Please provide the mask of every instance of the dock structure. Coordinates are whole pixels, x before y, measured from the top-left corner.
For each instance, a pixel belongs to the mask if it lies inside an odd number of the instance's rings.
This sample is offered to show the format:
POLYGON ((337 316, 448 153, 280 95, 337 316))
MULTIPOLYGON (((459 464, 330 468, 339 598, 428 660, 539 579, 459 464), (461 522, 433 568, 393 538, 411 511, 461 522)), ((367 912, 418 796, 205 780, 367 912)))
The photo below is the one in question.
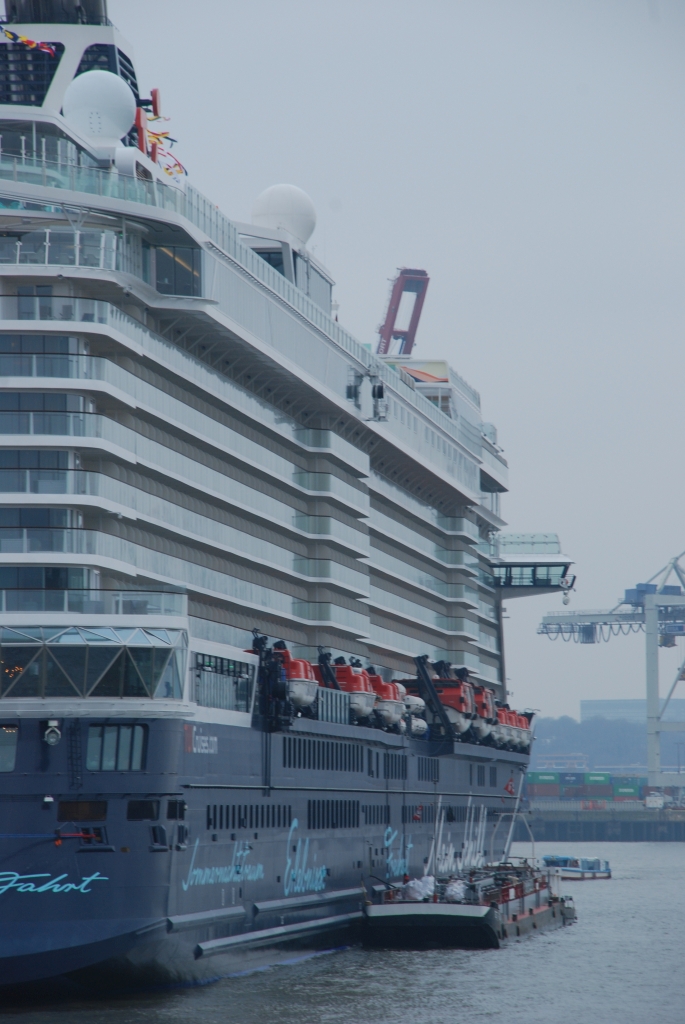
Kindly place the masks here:
POLYGON ((607 610, 552 613, 543 617, 538 632, 553 639, 561 638, 587 644, 596 643, 624 633, 645 631, 645 677, 647 708, 647 744, 649 785, 656 787, 681 786, 680 773, 663 771, 661 765, 660 735, 664 732, 685 732, 685 722, 665 720, 665 712, 679 682, 685 679, 685 658, 681 661, 664 702, 660 697, 659 664, 659 648, 675 646, 677 638, 685 636, 685 572, 680 564, 685 551, 673 559, 647 582, 625 591, 624 596, 614 608, 607 610))
POLYGON ((536 842, 685 842, 685 808, 657 810, 646 809, 642 806, 629 809, 596 811, 570 809, 536 809, 525 813, 525 821, 517 821, 513 841, 530 843, 530 832, 536 842))

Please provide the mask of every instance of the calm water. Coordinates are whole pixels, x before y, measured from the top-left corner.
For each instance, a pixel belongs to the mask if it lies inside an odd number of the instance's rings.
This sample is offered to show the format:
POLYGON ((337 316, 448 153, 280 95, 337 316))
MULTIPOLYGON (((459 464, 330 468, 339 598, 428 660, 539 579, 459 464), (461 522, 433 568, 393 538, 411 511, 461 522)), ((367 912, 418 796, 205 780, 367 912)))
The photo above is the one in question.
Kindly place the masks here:
POLYGON ((535 853, 566 852, 610 858, 615 877, 609 882, 564 883, 564 889, 575 896, 580 921, 569 929, 543 934, 494 951, 444 951, 429 953, 369 952, 353 949, 201 988, 108 1005, 89 1003, 1 1014, 2 1024, 187 1024, 330 1024, 472 1024, 498 1022, 529 1024, 683 1024, 685 1020, 685 973, 682 966, 685 943, 685 846, 677 844, 567 844, 564 849, 540 843, 535 853))

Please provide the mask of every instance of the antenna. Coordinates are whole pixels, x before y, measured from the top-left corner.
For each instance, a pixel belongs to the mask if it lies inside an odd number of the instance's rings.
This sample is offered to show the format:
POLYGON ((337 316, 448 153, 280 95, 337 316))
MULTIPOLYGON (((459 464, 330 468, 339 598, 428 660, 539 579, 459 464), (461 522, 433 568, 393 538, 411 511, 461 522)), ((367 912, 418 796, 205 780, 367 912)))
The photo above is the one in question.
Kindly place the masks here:
POLYGON ((379 340, 377 350, 378 355, 388 355, 393 340, 400 340, 399 355, 410 355, 413 348, 416 333, 429 281, 427 271, 419 269, 400 268, 392 286, 391 293, 385 320, 379 331, 379 340), (415 297, 412 311, 407 329, 395 328, 402 298, 405 293, 413 293, 415 297))

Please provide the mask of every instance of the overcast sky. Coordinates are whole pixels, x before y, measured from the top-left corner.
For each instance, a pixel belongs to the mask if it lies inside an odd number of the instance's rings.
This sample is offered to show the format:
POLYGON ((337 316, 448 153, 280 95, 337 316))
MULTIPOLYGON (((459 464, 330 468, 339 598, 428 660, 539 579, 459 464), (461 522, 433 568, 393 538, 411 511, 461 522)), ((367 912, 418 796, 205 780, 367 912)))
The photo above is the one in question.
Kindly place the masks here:
MULTIPOLYGON (((684 315, 685 227, 685 4, 680 0, 263 0, 109 0, 110 17, 133 43, 142 90, 158 86, 192 182, 234 219, 249 220, 253 198, 272 183, 290 182, 308 191, 317 207, 318 225, 310 244, 336 278, 341 321, 362 342, 374 342, 392 277, 398 265, 424 267, 432 276, 415 354, 445 357, 481 393, 484 418, 495 423, 510 466, 511 493, 503 499, 503 514, 513 531, 556 531, 579 576, 571 609, 612 607, 625 588, 645 580, 685 547, 684 315)), ((557 597, 508 601, 507 671, 516 704, 578 717, 580 698, 644 696, 644 641, 638 636, 595 646, 554 643, 535 634, 542 613, 563 606, 557 597)))

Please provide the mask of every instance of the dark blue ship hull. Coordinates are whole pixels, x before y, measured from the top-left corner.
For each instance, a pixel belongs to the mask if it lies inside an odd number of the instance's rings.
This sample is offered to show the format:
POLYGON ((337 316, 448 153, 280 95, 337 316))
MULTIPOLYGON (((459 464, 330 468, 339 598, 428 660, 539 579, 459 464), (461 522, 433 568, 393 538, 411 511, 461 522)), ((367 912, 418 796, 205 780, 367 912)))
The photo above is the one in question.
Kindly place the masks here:
POLYGON ((501 816, 513 809, 512 784, 528 757, 470 743, 429 743, 375 730, 299 719, 281 732, 169 720, 148 720, 147 770, 140 772, 86 772, 81 754, 91 718, 61 723, 67 740, 48 748, 41 738, 45 722, 21 720, 16 772, 0 778, 2 821, 0 836, 0 902, 4 927, 0 939, 0 985, 30 985, 42 979, 69 979, 76 985, 168 985, 202 982, 282 959, 356 940, 368 887, 431 871, 450 872, 472 855, 477 821, 483 822, 483 857, 500 857, 508 830, 501 816))

